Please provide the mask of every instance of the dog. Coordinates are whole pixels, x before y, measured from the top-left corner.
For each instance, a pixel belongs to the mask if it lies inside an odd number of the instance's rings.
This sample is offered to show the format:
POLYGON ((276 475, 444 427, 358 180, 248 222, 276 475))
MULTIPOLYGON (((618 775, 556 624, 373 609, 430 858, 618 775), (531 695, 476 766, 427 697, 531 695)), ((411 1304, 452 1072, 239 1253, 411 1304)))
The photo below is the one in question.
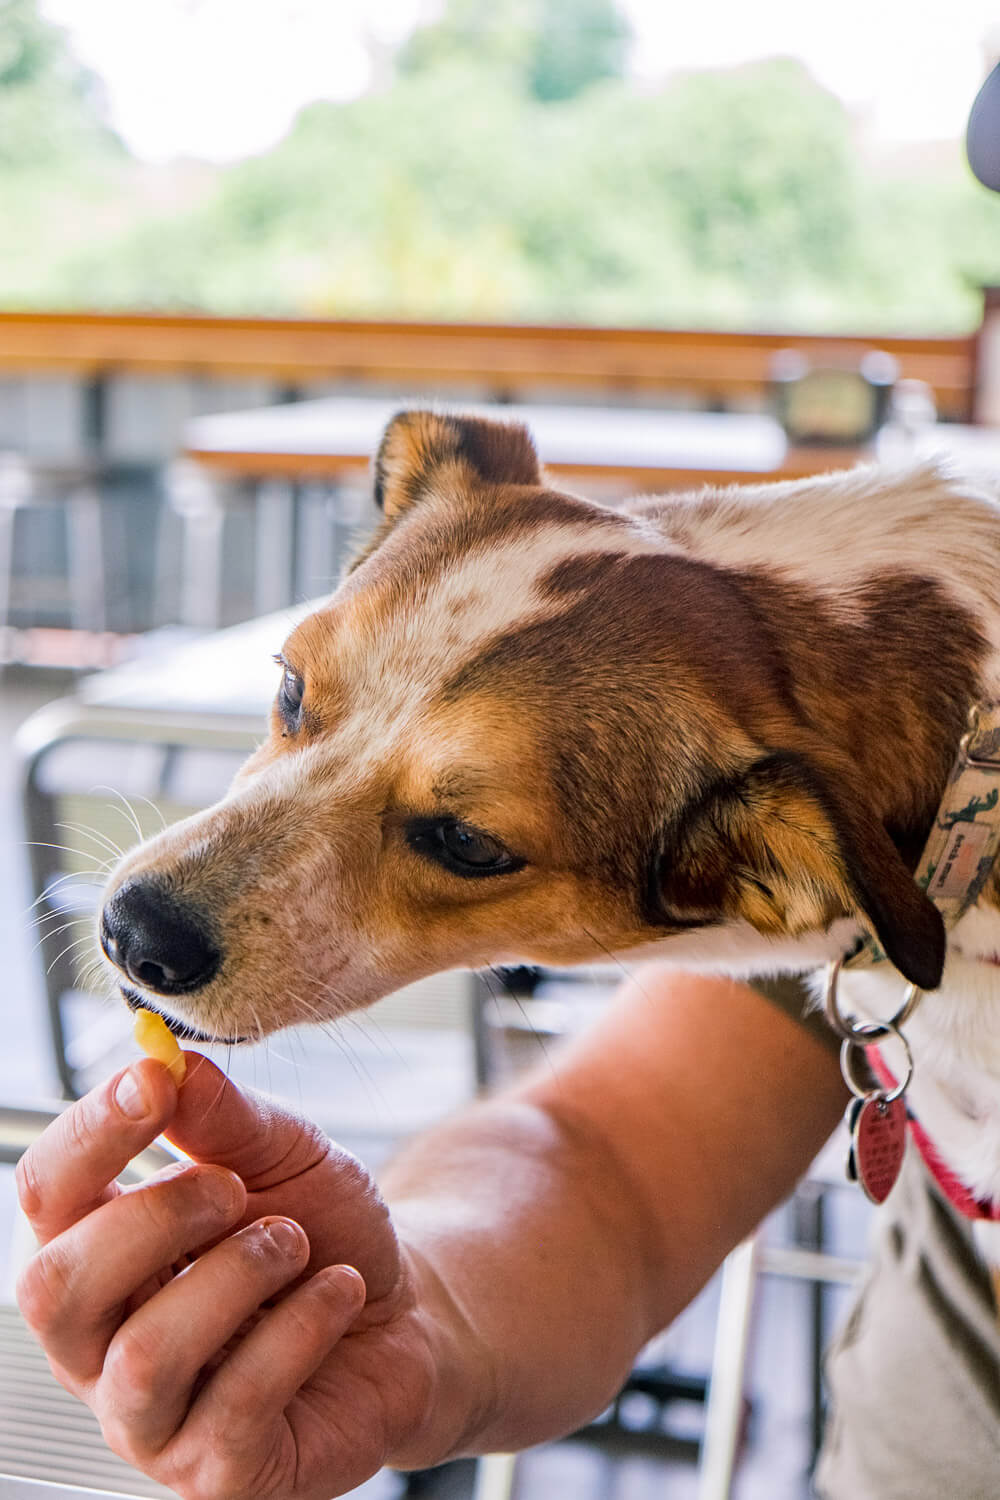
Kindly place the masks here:
POLYGON ((295 628, 283 646, 269 738, 246 762, 223 801, 128 852, 106 888, 99 941, 128 1002, 160 1011, 178 1033, 193 1040, 256 1039, 282 1026, 339 1016, 436 970, 518 962, 562 966, 620 956, 669 958, 681 966, 748 975, 822 967, 871 934, 891 962, 843 978, 850 1010, 873 1017, 893 1014, 906 980, 928 993, 905 1030, 916 1061, 909 1097, 949 1166, 974 1196, 1000 1201, 1000 881, 995 870, 974 906, 947 935, 939 912, 913 877, 972 705, 1000 697, 1000 505, 989 489, 925 464, 900 473, 865 467, 812 479, 640 499, 617 511, 549 486, 527 430, 483 417, 404 410, 387 426, 373 468, 378 528, 329 601, 295 628))

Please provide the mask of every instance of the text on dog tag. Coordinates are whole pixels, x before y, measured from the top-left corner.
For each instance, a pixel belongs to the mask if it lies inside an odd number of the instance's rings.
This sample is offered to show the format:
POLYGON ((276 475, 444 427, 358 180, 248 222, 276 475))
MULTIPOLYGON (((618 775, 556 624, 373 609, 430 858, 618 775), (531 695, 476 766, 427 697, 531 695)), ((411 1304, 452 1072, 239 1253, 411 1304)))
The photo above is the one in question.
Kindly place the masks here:
POLYGON ((884 1202, 899 1176, 906 1145, 906 1107, 901 1097, 890 1101, 877 1093, 859 1101, 853 1121, 850 1175, 855 1176, 869 1200, 877 1204, 884 1202))

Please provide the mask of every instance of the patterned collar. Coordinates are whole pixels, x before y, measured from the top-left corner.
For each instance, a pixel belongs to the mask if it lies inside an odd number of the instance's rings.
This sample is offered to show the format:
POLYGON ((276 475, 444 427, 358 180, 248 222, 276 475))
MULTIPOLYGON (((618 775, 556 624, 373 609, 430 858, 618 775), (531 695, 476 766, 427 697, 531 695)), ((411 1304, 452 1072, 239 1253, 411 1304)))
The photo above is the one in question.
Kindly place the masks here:
MULTIPOLYGON (((946 928, 951 929, 977 900, 991 872, 1000 847, 1000 702, 980 702, 970 710, 969 726, 960 743, 937 813, 914 877, 941 912, 946 928)), ((869 935, 844 961, 845 970, 889 962, 878 941, 869 935)))

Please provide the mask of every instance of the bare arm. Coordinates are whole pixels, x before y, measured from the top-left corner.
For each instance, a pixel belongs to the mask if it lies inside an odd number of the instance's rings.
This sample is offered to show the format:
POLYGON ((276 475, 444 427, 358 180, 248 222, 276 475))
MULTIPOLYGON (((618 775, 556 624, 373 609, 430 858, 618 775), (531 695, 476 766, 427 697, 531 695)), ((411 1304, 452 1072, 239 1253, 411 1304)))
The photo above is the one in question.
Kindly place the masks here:
POLYGON ((788 1194, 834 1127, 846 1101, 835 1055, 774 1005, 735 981, 655 969, 628 983, 608 1015, 558 1062, 516 1091, 421 1138, 395 1163, 383 1184, 402 1237, 449 1287, 490 1359, 492 1376, 477 1393, 459 1449, 475 1451, 520 1447, 578 1425, 608 1402, 624 1379, 638 1349, 685 1306, 733 1246, 788 1194))
POLYGON ((161 1065, 141 1061, 67 1110, 23 1158, 18 1173, 21 1201, 42 1246, 21 1277, 18 1298, 61 1380, 94 1409, 113 1448, 189 1500, 326 1500, 353 1488, 385 1463, 422 1468, 454 1453, 518 1446, 567 1430, 601 1407, 620 1384, 638 1347, 682 1307, 732 1246, 790 1189, 835 1123, 843 1095, 836 1062, 816 1041, 755 992, 727 981, 651 971, 555 1067, 503 1099, 475 1108, 417 1141, 397 1161, 385 1180, 392 1216, 364 1168, 308 1123, 234 1088, 194 1053, 180 1094, 161 1065), (164 1128, 195 1159, 191 1166, 124 1193, 113 1181, 130 1158, 164 1128))

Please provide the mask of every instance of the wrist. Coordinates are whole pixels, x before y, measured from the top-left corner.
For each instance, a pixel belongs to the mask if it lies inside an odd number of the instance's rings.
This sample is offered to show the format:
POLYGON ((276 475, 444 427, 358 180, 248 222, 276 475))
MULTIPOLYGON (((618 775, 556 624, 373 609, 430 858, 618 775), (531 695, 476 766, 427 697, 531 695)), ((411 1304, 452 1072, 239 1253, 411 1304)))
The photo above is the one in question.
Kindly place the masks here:
POLYGON ((400 1246, 405 1280, 409 1290, 409 1304, 405 1316, 410 1324, 407 1341, 416 1352, 422 1396, 412 1422, 388 1454, 387 1463, 404 1470, 427 1468, 479 1449, 476 1436, 489 1426, 496 1407, 497 1379, 490 1351, 429 1255, 416 1240, 408 1241, 403 1233, 400 1246))

